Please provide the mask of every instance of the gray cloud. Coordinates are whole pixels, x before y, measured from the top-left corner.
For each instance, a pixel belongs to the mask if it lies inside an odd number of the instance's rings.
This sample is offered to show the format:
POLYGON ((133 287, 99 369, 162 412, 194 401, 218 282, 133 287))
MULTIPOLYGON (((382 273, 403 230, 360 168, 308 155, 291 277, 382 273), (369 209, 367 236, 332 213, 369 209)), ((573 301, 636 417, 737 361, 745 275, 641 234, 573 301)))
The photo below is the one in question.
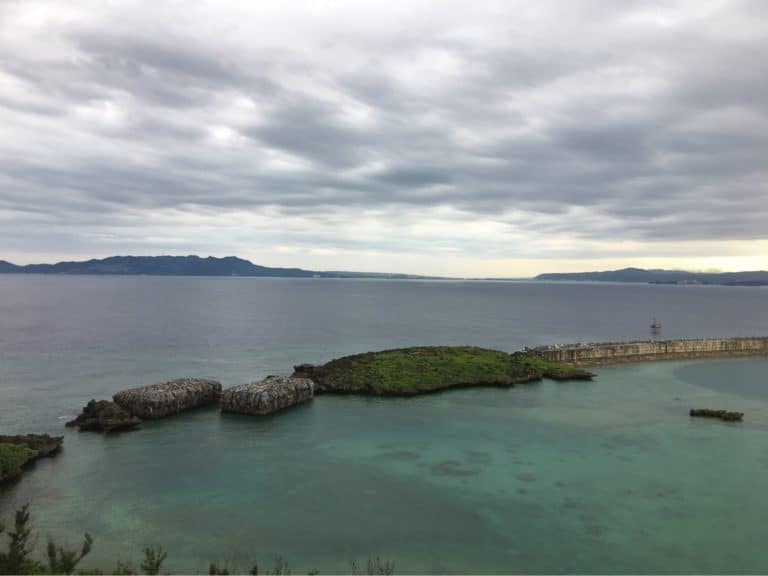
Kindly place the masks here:
POLYGON ((127 247, 140 246, 152 219, 178 231, 181 245, 204 220, 213 251, 233 252, 226 238, 257 238, 247 219, 279 231, 282 217, 297 228, 272 234, 273 246, 422 251, 448 243, 458 252, 479 257, 532 256, 516 239, 549 233, 586 242, 579 257, 601 257, 615 241, 686 243, 768 239, 768 192, 765 163, 768 153, 768 29, 763 2, 734 2, 715 7, 696 2, 584 2, 503 3, 482 8, 465 3, 298 5, 284 11, 249 3, 191 7, 187 12, 158 2, 48 4, 42 9, 23 2, 0 3, 0 120, 5 128, 0 150, 0 226, 18 254, 26 244, 39 253, 56 250, 97 251, 108 237, 127 247), (361 241, 356 223, 369 220, 377 230, 371 242, 361 241), (473 234, 471 223, 494 228, 496 240, 473 234), (227 214, 243 228, 237 233, 227 228, 227 214), (429 217, 430 227, 413 225, 410 220, 429 217))

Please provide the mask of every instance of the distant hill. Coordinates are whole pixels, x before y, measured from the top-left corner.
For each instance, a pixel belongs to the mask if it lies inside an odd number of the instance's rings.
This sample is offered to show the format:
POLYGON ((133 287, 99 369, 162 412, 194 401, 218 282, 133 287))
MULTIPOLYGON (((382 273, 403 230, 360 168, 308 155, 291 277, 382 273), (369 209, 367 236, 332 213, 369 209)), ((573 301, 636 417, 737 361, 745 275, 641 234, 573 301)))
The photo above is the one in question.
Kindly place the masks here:
POLYGON ((547 273, 536 276, 534 280, 551 281, 591 281, 630 282, 672 284, 705 284, 753 286, 768 285, 768 271, 722 272, 724 273, 692 272, 676 270, 626 268, 621 270, 574 273, 547 273))
POLYGON ((19 267, 9 262, 0 259, 0 273, 15 272, 19 271, 19 267))
POLYGON ((318 272, 295 268, 274 268, 257 265, 247 260, 235 257, 226 257, 222 258, 210 257, 202 258, 195 255, 187 256, 114 256, 102 259, 93 259, 84 261, 61 262, 54 264, 34 264, 19 266, 0 259, 0 273, 94 275, 143 275, 166 276, 233 276, 256 277, 289 277, 308 278, 312 277, 333 278, 375 278, 408 279, 425 277, 403 274, 373 273, 336 271, 328 272, 318 272))

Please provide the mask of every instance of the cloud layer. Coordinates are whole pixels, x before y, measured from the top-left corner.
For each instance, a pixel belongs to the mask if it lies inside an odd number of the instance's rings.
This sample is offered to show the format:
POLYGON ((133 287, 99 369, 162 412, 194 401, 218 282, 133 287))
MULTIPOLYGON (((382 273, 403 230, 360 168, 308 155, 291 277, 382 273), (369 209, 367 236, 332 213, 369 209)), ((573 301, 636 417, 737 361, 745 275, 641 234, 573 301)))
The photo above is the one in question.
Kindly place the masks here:
POLYGON ((237 254, 265 264, 477 275, 511 275, 613 262, 666 261, 736 266, 763 265, 768 229, 768 7, 760 1, 608 2, 333 2, 168 2, 128 0, 121 2, 0 2, 0 243, 4 257, 20 261, 127 253, 237 254))

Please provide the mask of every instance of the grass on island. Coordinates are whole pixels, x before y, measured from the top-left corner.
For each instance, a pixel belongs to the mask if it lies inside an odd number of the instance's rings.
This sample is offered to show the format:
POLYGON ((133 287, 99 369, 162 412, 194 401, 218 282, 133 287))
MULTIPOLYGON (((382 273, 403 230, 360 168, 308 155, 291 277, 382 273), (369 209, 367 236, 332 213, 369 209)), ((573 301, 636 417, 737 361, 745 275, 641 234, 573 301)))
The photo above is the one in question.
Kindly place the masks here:
POLYGON ((34 457, 36 453, 24 444, 20 444, 0 443, 0 482, 15 477, 21 473, 21 469, 28 461, 34 457))
POLYGON ((546 376, 564 379, 571 377, 583 378, 589 374, 562 364, 548 362, 540 357, 518 353, 510 354, 500 351, 468 346, 439 346, 435 347, 416 347, 365 353, 336 359, 321 366, 298 366, 295 375, 314 379, 317 392, 361 393, 379 395, 412 395, 454 387, 487 385, 507 386, 539 379, 546 376))

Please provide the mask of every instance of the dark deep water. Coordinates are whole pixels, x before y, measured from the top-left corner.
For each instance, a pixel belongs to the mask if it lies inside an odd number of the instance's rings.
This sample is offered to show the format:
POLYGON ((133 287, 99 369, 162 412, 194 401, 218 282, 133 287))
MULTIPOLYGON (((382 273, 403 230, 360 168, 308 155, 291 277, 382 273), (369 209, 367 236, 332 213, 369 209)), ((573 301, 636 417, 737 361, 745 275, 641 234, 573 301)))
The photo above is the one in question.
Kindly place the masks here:
POLYGON ((274 373, 288 373, 296 362, 320 362, 348 353, 418 344, 473 344, 509 350, 542 343, 647 338, 652 314, 664 322, 664 338, 768 334, 768 289, 688 286, 208 278, 30 276, 0 275, 0 429, 4 432, 65 432, 65 453, 37 465, 22 481, 0 492, 0 516, 7 519, 16 505, 30 500, 40 532, 72 538, 86 529, 95 536, 95 549, 87 564, 112 569, 115 558, 138 561, 142 545, 159 542, 168 550, 167 571, 204 571, 213 559, 246 569, 256 559, 264 568, 280 553, 293 570, 349 571, 348 561, 377 553, 394 561, 398 572, 767 572, 766 527, 768 502, 760 492, 768 482, 768 398, 765 359, 717 360, 599 368, 594 383, 544 383, 510 389, 462 390, 412 399, 324 397, 271 418, 220 417, 215 410, 202 410, 146 425, 138 432, 106 437, 63 430, 63 423, 89 399, 110 397, 116 390, 185 375, 215 377, 227 387, 274 373), (748 413, 743 426, 688 419, 686 410, 694 405, 738 409, 748 413))

